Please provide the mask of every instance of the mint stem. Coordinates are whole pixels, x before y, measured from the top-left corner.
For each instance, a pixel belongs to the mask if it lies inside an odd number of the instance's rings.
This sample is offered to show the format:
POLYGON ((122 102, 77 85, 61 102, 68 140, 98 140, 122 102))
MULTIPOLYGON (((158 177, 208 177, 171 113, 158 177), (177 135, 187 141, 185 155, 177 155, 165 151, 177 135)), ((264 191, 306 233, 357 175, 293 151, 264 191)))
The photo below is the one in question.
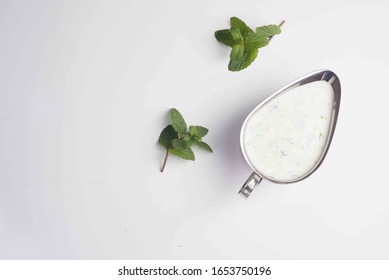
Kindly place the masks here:
MULTIPOLYGON (((280 28, 285 24, 285 20, 284 20, 277 26, 280 28)), ((270 42, 273 38, 275 35, 272 35, 269 39, 268 41, 270 42)))
POLYGON ((168 157, 169 152, 167 148, 166 152, 162 166, 160 172, 164 172, 164 171, 168 157))

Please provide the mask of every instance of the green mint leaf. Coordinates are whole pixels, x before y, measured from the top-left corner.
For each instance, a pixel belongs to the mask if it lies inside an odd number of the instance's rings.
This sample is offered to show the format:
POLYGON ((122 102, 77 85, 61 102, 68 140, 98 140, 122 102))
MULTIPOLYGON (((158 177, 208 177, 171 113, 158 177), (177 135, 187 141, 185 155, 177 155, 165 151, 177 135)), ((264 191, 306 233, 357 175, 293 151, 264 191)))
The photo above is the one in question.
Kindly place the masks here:
POLYGON ((206 143, 202 141, 196 141, 195 144, 204 149, 212 153, 213 153, 213 151, 211 147, 206 143))
POLYGON ((219 30, 215 32, 215 38, 220 42, 226 45, 231 47, 235 45, 235 42, 233 38, 230 30, 229 29, 225 29, 223 30, 219 30))
POLYGON ((202 137, 208 134, 208 129, 204 127, 200 126, 190 126, 187 132, 187 125, 184 119, 178 110, 172 107, 169 112, 170 119, 171 121, 171 125, 166 126, 162 131, 158 140, 158 141, 166 150, 164 159, 162 163, 160 171, 164 172, 168 158, 169 154, 178 156, 186 160, 195 160, 195 156, 191 148, 192 144, 196 143, 200 147, 209 151, 212 152, 212 150, 207 143, 202 142, 202 137))
POLYGON ((190 147, 186 147, 188 148, 173 148, 169 150, 169 153, 177 156, 182 158, 186 160, 190 160, 194 161, 195 159, 194 153, 193 152, 190 147))
POLYGON ((189 126, 189 132, 190 136, 192 136, 196 134, 196 127, 194 126, 189 126))
POLYGON ((188 142, 184 141, 186 140, 178 139, 173 139, 171 143, 172 147, 176 149, 186 149, 188 146, 188 142))
POLYGON ((191 136, 195 136, 194 135, 199 137, 203 137, 207 135, 208 133, 208 129, 204 127, 200 126, 190 126, 189 128, 189 132, 191 136))
POLYGON ((187 141, 185 142, 190 142, 191 141, 191 137, 190 133, 186 133, 183 137, 182 140, 187 141))
POLYGON ((264 36, 267 38, 271 38, 270 37, 281 33, 281 29, 279 26, 275 25, 266 25, 268 26, 264 26, 256 28, 256 34, 264 36))
POLYGON ((178 138, 178 134, 177 133, 174 129, 172 125, 167 125, 162 131, 160 135, 158 140, 159 144, 168 149, 173 139, 178 138))
POLYGON ((170 111, 170 119, 173 127, 176 132, 180 134, 185 134, 187 130, 187 126, 185 121, 181 114, 177 109, 173 108, 170 111))
POLYGON ((248 51, 249 52, 245 51, 242 56, 242 57, 235 59, 231 59, 229 63, 228 68, 231 71, 239 71, 244 69, 248 67, 256 58, 258 53, 258 49, 254 49, 256 50, 248 51))
POLYGON ((244 42, 244 50, 248 51, 252 51, 256 49, 261 48, 268 45, 269 41, 267 37, 253 33, 248 35, 244 42))
POLYGON ((243 37, 245 37, 250 33, 254 33, 254 31, 249 27, 240 19, 236 17, 232 17, 231 16, 230 21, 231 28, 238 28, 243 37))
POLYGON ((243 55, 244 49, 244 45, 242 44, 236 44, 238 45, 234 45, 231 50, 230 55, 230 60, 236 60, 242 57, 243 55))
POLYGON ((248 67, 256 58, 258 54, 258 49, 268 45, 271 37, 282 32, 280 27, 286 22, 282 21, 280 25, 268 25, 256 28, 256 32, 246 25, 244 21, 236 17, 230 17, 230 30, 225 29, 214 32, 217 40, 232 48, 230 55, 230 59, 228 67, 229 71, 239 71, 248 67))
POLYGON ((243 42, 243 38, 241 33, 239 29, 236 27, 232 27, 230 30, 231 35, 234 41, 234 44, 238 44, 243 42))

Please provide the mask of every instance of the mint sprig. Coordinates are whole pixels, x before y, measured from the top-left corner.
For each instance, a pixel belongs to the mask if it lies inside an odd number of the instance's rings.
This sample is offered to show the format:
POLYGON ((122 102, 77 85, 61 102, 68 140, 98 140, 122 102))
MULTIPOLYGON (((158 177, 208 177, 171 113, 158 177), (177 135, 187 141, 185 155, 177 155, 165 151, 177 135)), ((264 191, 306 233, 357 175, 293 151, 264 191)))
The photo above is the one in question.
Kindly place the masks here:
POLYGON ((284 20, 279 26, 275 25, 269 25, 258 27, 255 32, 240 19, 236 17, 230 17, 230 29, 219 30, 215 32, 215 38, 220 42, 232 48, 230 54, 230 60, 227 68, 231 71, 240 71, 248 67, 256 58, 258 53, 258 49, 268 45, 273 36, 281 33, 281 27, 284 23, 284 20))
POLYGON ((185 121, 180 112, 176 108, 171 108, 169 114, 171 124, 165 127, 160 134, 158 142, 162 146, 166 149, 166 154, 161 168, 161 172, 163 172, 166 165, 167 160, 169 154, 175 155, 182 158, 186 160, 195 160, 195 156, 191 148, 193 144, 212 153, 213 151, 211 147, 206 143, 202 141, 202 138, 208 134, 208 129, 204 127, 200 126, 189 126, 189 130, 185 121))

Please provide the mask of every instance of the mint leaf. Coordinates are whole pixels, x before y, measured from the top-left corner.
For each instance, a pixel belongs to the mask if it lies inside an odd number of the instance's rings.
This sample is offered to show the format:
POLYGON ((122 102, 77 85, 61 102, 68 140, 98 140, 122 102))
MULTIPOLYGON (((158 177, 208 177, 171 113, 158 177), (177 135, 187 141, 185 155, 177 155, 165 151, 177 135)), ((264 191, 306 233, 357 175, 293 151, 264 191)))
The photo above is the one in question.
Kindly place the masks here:
POLYGON ((235 42, 230 31, 231 30, 225 29, 224 30, 220 30, 215 32, 215 38, 220 42, 228 46, 232 47, 235 43, 235 42))
POLYGON ((187 142, 190 142, 191 138, 191 137, 190 133, 186 133, 183 137, 182 139, 187 142))
POLYGON ((275 25, 266 25, 268 26, 263 26, 256 28, 256 34, 263 36, 267 37, 265 38, 270 38, 270 37, 281 33, 281 30, 279 26, 275 25))
POLYGON ((269 42, 267 37, 253 33, 247 36, 244 42, 244 50, 248 51, 252 51, 262 47, 267 46, 269 42))
POLYGON ((180 157, 186 160, 190 160, 194 161, 195 159, 194 153, 193 152, 190 147, 186 147, 188 148, 173 148, 169 150, 169 153, 180 157))
POLYGON ((248 67, 256 58, 258 53, 258 49, 267 46, 274 35, 281 33, 281 27, 285 22, 283 20, 279 26, 273 25, 268 25, 257 28, 255 33, 251 28, 247 26, 245 22, 236 17, 230 17, 230 24, 231 28, 229 30, 225 29, 214 32, 217 40, 232 48, 230 54, 230 60, 227 68, 231 71, 239 71, 248 67))
POLYGON ((212 153, 213 153, 213 151, 211 147, 206 143, 202 141, 198 142, 200 141, 196 141, 195 144, 204 149, 212 153))
POLYGON ((170 111, 170 119, 173 127, 176 132, 180 134, 185 134, 187 129, 187 126, 185 121, 181 114, 177 109, 173 108, 170 111))
POLYGON ((232 71, 238 71, 242 70, 246 68, 254 61, 257 56, 258 52, 258 49, 253 50, 248 52, 245 51, 242 56, 242 57, 235 59, 230 60, 228 67, 229 70, 232 71))
POLYGON ((160 144, 166 149, 166 153, 161 167, 161 172, 163 172, 165 168, 169 154, 178 156, 186 160, 195 160, 195 156, 191 148, 191 146, 195 143, 199 146, 207 150, 212 152, 212 150, 207 143, 202 142, 202 138, 208 134, 208 129, 202 126, 191 126, 187 130, 187 125, 183 117, 177 109, 173 108, 169 112, 170 119, 171 121, 171 125, 166 126, 162 131, 158 140, 159 144, 160 144))
POLYGON ((231 16, 230 21, 231 28, 238 28, 243 37, 245 37, 250 33, 254 33, 254 31, 249 27, 240 19, 236 17, 232 17, 231 16))
POLYGON ((235 60, 241 58, 243 54, 244 50, 244 45, 242 44, 236 44, 238 45, 234 45, 231 50, 230 54, 230 58, 231 60, 235 60))
POLYGON ((195 135, 194 135, 192 139, 194 141, 202 142, 200 141, 202 141, 202 137, 195 135))
POLYGON ((174 129, 172 125, 167 125, 162 131, 160 135, 158 140, 159 144, 168 149, 173 139, 177 138, 178 136, 177 132, 174 129))
POLYGON ((243 42, 243 38, 241 33, 239 29, 236 27, 231 27, 230 32, 232 37, 234 41, 234 45, 237 44, 241 43, 243 42))
POLYGON ((188 144, 185 140, 177 139, 173 139, 171 142, 172 147, 178 149, 184 149, 188 148, 188 144))
POLYGON ((190 136, 192 136, 196 134, 196 127, 194 126, 189 126, 189 132, 190 136))
POLYGON ((208 129, 204 127, 200 126, 190 126, 189 128, 189 132, 191 136, 193 136, 195 135, 199 137, 203 137, 207 135, 208 133, 208 129))

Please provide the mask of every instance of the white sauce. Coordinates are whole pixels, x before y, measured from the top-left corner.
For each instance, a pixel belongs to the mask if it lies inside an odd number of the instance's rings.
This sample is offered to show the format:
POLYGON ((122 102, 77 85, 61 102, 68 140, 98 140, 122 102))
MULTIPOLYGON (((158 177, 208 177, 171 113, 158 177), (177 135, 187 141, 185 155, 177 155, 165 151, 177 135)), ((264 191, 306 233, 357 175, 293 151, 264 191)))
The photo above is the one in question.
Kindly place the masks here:
POLYGON ((255 111, 247 121, 243 135, 243 146, 247 157, 254 169, 266 177, 278 181, 293 181, 305 176, 314 168, 324 149, 329 133, 334 94, 331 85, 325 81, 316 81, 284 92, 269 101, 255 111))

